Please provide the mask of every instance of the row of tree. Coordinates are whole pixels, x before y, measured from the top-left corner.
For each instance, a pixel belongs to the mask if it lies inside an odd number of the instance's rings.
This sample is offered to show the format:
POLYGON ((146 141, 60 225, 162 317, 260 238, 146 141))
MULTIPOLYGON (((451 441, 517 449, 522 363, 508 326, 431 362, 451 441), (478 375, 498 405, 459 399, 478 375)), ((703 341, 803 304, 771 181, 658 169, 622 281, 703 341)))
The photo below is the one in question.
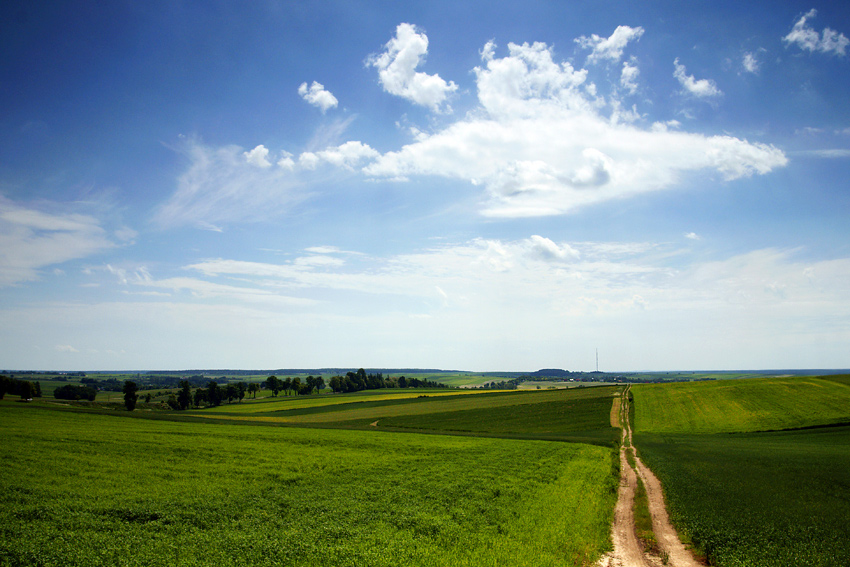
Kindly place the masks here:
POLYGON ((28 400, 37 397, 42 397, 41 387, 38 381, 33 382, 29 381, 16 379, 5 375, 0 375, 0 399, 3 399, 6 394, 17 395, 23 400, 28 400))
POLYGON ((315 376, 310 375, 306 377, 303 383, 299 377, 280 379, 273 375, 267 378, 263 383, 263 388, 271 391, 273 396, 277 396, 282 390, 286 396, 290 394, 290 392, 294 395, 311 395, 314 391, 318 392, 326 386, 322 376, 315 376))
POLYGON ((390 388, 448 388, 447 385, 425 379, 401 377, 384 377, 380 371, 374 374, 368 374, 362 368, 355 372, 347 372, 345 376, 333 376, 329 381, 330 388, 337 393, 348 393, 357 391, 390 388))

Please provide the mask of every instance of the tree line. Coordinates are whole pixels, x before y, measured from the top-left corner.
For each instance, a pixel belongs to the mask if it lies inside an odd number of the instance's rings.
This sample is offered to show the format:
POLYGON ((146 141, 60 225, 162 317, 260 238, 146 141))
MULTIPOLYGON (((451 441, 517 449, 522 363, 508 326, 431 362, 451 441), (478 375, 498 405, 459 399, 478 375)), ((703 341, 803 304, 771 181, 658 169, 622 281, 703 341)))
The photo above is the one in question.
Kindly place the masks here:
POLYGON ((400 377, 384 377, 381 372, 367 374, 363 368, 353 372, 347 372, 345 376, 334 376, 330 378, 328 385, 335 393, 349 393, 358 391, 391 388, 448 388, 448 386, 435 381, 431 381, 426 379, 400 377))
POLYGON ((20 380, 4 375, 0 375, 0 399, 4 398, 6 394, 16 395, 20 396, 21 400, 28 400, 35 397, 39 398, 42 397, 41 387, 38 381, 33 382, 25 380, 20 380))

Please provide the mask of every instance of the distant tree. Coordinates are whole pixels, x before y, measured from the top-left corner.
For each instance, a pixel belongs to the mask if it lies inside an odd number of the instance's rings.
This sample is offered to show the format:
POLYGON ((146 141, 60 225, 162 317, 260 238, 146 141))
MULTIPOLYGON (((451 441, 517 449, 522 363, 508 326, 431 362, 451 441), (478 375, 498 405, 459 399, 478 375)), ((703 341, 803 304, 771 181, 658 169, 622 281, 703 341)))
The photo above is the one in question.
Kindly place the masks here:
POLYGON ((207 402, 207 390, 203 388, 196 388, 193 401, 195 406, 200 407, 202 403, 207 402))
POLYGON ((28 400, 32 399, 34 390, 33 385, 30 381, 22 381, 20 387, 20 396, 21 400, 28 400))
POLYGON ((11 380, 8 376, 0 375, 0 400, 2 400, 6 393, 11 390, 11 380))
POLYGON ((55 389, 53 393, 55 399, 70 400, 87 400, 94 401, 97 393, 92 387, 72 384, 67 384, 55 389))
POLYGON ((208 383, 207 390, 207 402, 213 406, 217 406, 221 404, 223 396, 223 393, 215 380, 213 380, 208 383))
POLYGON ((316 387, 316 379, 312 375, 308 375, 305 380, 305 384, 302 390, 307 394, 311 394, 316 387))
POLYGON ((280 380, 276 376, 272 375, 267 378, 264 383, 265 388, 271 390, 274 397, 276 397, 282 388, 282 384, 280 380))
POLYGON ((404 376, 400 376, 398 379, 398 387, 401 388, 406 388, 407 386, 407 380, 404 376))
POLYGON ((38 398, 42 398, 42 393, 40 384, 37 380, 35 383, 34 381, 34 388, 33 393, 34 397, 38 398))
POLYGON ((339 393, 343 391, 343 384, 341 376, 336 375, 331 377, 329 381, 329 386, 334 393, 339 393))
POLYGON ((251 382, 248 386, 248 391, 252 396, 252 398, 256 399, 256 394, 259 389, 259 385, 255 382, 251 382))
POLYGON ((183 380, 179 382, 180 391, 176 399, 179 410, 186 410, 191 405, 192 401, 192 397, 191 386, 187 380, 183 380))
POLYGON ((244 398, 246 394, 247 388, 245 383, 241 381, 236 383, 237 388, 238 392, 238 396, 237 396, 240 403, 241 403, 244 398))
POLYGON ((174 393, 170 393, 166 402, 169 407, 173 410, 179 410, 180 406, 177 398, 174 393))
POLYGON ((317 393, 320 393, 323 388, 325 388, 325 384, 324 380, 322 376, 317 376, 315 379, 315 388, 317 389, 317 393))
POLYGON ((151 399, 151 394, 149 393, 148 392, 145 396, 144 401, 145 399, 145 403, 150 403, 151 399))
POLYGON ((138 388, 135 382, 127 380, 124 384, 123 390, 125 407, 129 411, 134 411, 138 398, 138 388))
POLYGON ((297 395, 299 392, 301 386, 301 382, 299 377, 294 377, 291 381, 291 388, 293 392, 297 395))
POLYGON ((225 390, 224 395, 229 403, 238 398, 239 396, 239 390, 235 383, 228 383, 224 389, 225 390))

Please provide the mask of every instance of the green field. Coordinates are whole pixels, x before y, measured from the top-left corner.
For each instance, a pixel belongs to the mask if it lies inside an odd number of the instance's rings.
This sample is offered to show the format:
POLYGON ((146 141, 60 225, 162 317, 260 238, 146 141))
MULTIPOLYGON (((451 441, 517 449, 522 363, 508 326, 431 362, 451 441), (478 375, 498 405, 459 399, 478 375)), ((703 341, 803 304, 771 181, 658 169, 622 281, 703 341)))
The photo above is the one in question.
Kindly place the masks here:
POLYGON ((448 432, 469 432, 593 443, 605 445, 615 445, 620 431, 610 426, 610 414, 613 398, 620 390, 616 387, 597 387, 571 390, 539 391, 482 394, 463 400, 463 407, 452 406, 449 399, 435 401, 427 413, 411 413, 395 415, 379 420, 377 426, 382 427, 433 430, 448 432))
MULTIPOLYGON (((618 481, 614 453, 618 431, 609 424, 619 385, 554 390, 480 391, 397 389, 305 396, 263 397, 201 410, 171 411, 158 404, 141 404, 133 414, 124 411, 115 392, 111 403, 58 403, 48 397, 26 405, 13 399, 0 400, 0 467, 0 566, 121 565, 561 566, 590 565, 609 547, 609 529, 618 481)), ((742 379, 633 386, 632 410, 638 453, 662 480, 672 519, 685 537, 720 567, 850 565, 850 385, 849 376, 742 379)), ((63 382, 44 381, 44 393, 63 382)))
POLYGON ((467 433, 507 437, 586 442, 610 446, 617 439, 618 431, 610 427, 609 415, 613 397, 618 387, 595 387, 566 390, 514 391, 507 392, 424 390, 388 390, 304 397, 277 397, 182 413, 181 417, 220 421, 318 427, 419 430, 458 434, 467 433))
POLYGON ((796 378, 766 378, 703 382, 688 382, 653 385, 638 385, 633 388, 635 399, 635 432, 715 433, 777 430, 818 425, 850 422, 850 389, 837 378, 796 378))
POLYGON ((850 564, 850 539, 847 535, 850 511, 850 426, 834 424, 850 422, 850 389, 846 377, 825 379, 807 378, 743 380, 731 382, 672 384, 633 387, 636 424, 635 442, 645 463, 661 478, 671 517, 679 531, 715 564, 724 567, 751 566, 826 566, 850 564), (806 429, 770 431, 781 427, 806 429))
MULTIPOLYGON (((291 427, 246 426, 257 414, 227 412, 228 417, 249 421, 221 424, 204 417, 185 422, 187 412, 123 412, 112 409, 79 409, 46 401, 29 404, 0 400, 0 424, 5 446, 0 455, 0 565, 183 565, 404 566, 590 565, 610 546, 608 533, 618 484, 610 447, 558 442, 387 432, 374 427, 361 431, 291 427)), ((445 403, 447 408, 480 397, 484 408, 530 408, 551 403, 544 392, 513 393, 515 403, 491 394, 390 400, 396 416, 422 405, 445 403)), ((351 412, 381 410, 381 400, 370 401, 376 407, 355 409, 332 405, 292 409, 304 418, 351 416, 351 412)), ((575 404, 601 399, 597 420, 607 427, 611 396, 574 400, 575 404)), ((515 434, 534 420, 514 421, 515 434)))

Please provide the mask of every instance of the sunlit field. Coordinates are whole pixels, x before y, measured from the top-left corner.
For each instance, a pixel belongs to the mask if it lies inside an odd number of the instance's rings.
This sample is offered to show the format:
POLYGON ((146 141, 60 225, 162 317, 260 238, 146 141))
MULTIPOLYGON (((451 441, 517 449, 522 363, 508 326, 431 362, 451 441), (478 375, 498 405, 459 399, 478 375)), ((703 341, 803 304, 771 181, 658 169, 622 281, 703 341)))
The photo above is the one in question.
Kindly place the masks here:
POLYGON ((571 566, 589 564, 608 547, 608 532, 617 484, 610 448, 582 444, 384 432, 244 426, 137 419, 117 412, 97 414, 40 407, 6 400, 0 403, 0 426, 5 437, 0 482, 0 565, 170 565, 422 566, 483 565, 571 566))

